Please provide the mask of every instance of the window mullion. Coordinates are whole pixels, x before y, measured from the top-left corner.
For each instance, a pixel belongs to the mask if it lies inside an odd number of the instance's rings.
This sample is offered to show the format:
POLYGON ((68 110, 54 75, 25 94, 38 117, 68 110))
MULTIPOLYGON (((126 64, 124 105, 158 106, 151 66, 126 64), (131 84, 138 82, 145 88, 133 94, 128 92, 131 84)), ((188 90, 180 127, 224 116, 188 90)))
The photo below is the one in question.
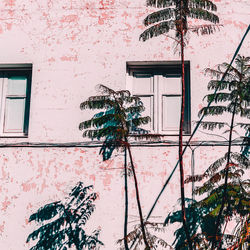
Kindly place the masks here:
POLYGON ((2 86, 1 90, 2 88, 1 98, 2 96, 1 101, 1 109, 0 113, 1 111, 0 118, 0 134, 2 134, 4 130, 4 123, 5 115, 6 101, 8 81, 8 78, 4 77, 3 79, 2 77, 2 86))
POLYGON ((154 121, 154 128, 156 133, 159 133, 160 130, 159 125, 159 120, 160 116, 159 109, 160 108, 159 101, 159 75, 154 75, 154 108, 155 106, 154 112, 155 116, 153 117, 155 118, 154 121))

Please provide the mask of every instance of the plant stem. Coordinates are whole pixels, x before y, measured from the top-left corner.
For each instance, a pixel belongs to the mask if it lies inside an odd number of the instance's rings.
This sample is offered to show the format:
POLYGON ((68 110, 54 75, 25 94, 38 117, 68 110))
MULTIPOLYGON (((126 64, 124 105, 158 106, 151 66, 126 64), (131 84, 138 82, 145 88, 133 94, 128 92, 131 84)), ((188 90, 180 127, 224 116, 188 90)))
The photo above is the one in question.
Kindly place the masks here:
POLYGON ((125 250, 129 250, 127 239, 127 232, 128 216, 128 193, 127 176, 127 150, 125 146, 124 151, 124 181, 125 197, 125 207, 124 224, 124 244, 125 250))
MULTIPOLYGON (((235 114, 238 98, 236 98, 234 105, 231 121, 229 135, 229 142, 228 146, 227 159, 225 176, 225 180, 222 199, 220 210, 219 213, 217 217, 215 228, 215 235, 213 238, 212 245, 212 249, 214 249, 216 244, 217 244, 216 236, 217 236, 221 219, 227 196, 228 177, 230 158, 231 154, 232 138, 232 133, 233 131, 235 114)), ((223 235, 220 236, 223 237, 223 235)))
POLYGON ((143 239, 146 247, 145 250, 149 250, 150 249, 149 245, 147 241, 144 225, 142 211, 140 201, 138 186, 137 178, 136 176, 135 169, 132 156, 131 150, 129 145, 127 143, 127 148, 129 153, 130 161, 133 174, 135 187, 136 193, 136 197, 137 203, 139 214, 141 227, 143 239))
MULTIPOLYGON (((184 41, 183 20, 183 15, 181 15, 180 22, 180 26, 181 46, 181 62, 182 72, 181 76, 182 82, 182 91, 181 110, 181 114, 179 130, 179 158, 180 174, 180 178, 181 198, 181 202, 182 218, 183 226, 186 236, 188 244, 190 249, 192 249, 192 243, 189 232, 186 219, 185 202, 184 178, 183 161, 183 130, 184 120, 185 100, 185 79, 184 58, 184 41)), ((181 1, 181 8, 183 8, 183 1, 181 1)))

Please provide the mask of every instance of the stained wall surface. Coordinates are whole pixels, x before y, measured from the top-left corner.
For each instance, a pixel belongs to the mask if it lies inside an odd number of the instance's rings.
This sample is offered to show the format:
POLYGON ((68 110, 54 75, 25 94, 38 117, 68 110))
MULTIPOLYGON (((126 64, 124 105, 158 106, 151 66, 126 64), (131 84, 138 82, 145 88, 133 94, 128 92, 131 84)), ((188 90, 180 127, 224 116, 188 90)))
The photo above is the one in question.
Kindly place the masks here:
MULTIPOLYGON (((146 6, 146 0, 126 1, 114 0, 4 0, 0 2, 0 64, 14 64, 29 63, 33 64, 30 112, 29 133, 27 138, 0 138, 2 148, 0 148, 0 249, 9 250, 29 249, 30 245, 25 243, 28 234, 37 226, 28 222, 29 215, 48 202, 58 200, 65 196, 78 181, 82 181, 87 185, 94 185, 95 191, 99 193, 95 211, 89 222, 89 230, 101 227, 101 239, 105 245, 102 249, 118 249, 116 241, 123 236, 124 200, 123 155, 120 151, 108 162, 103 162, 99 153, 99 147, 92 142, 82 138, 82 133, 78 128, 80 122, 92 115, 79 109, 79 104, 88 97, 96 94, 96 85, 101 83, 116 89, 126 89, 126 62, 131 61, 179 61, 179 51, 175 52, 176 45, 172 39, 166 36, 161 36, 145 42, 139 41, 139 36, 144 30, 143 20, 153 9, 146 6), (86 147, 66 147, 48 146, 52 143, 62 145, 69 142, 78 143, 85 142, 86 147), (40 147, 11 147, 10 143, 45 143, 40 147)), ((213 0, 218 8, 217 14, 222 25, 216 33, 208 36, 198 36, 190 32, 184 59, 190 61, 191 73, 191 121, 198 120, 197 112, 207 103, 203 100, 209 78, 204 75, 204 69, 226 61, 230 61, 249 23, 249 2, 245 0, 229 1, 213 0)), ((177 136, 166 136, 162 139, 170 143, 151 144, 143 147, 135 143, 132 149, 139 181, 143 214, 147 214, 163 184, 171 172, 178 158, 177 136)), ((163 220, 168 212, 171 211, 180 196, 178 172, 176 172, 153 214, 156 219, 163 220)), ((200 146, 195 151, 196 171, 200 172, 227 150, 225 146, 200 146)), ((132 177, 129 181, 130 214, 130 228, 139 223, 132 177)), ((202 132, 197 132, 193 140, 197 146, 201 142, 222 140, 215 136, 206 135, 202 132)), ((185 155, 185 174, 189 176, 191 165, 191 149, 185 155)), ((241 55, 248 55, 250 42, 248 35, 240 51, 241 55)), ((173 239, 172 232, 164 236, 170 244, 173 239)), ((187 185, 187 195, 191 195, 191 187, 187 185)), ((190 21, 190 25, 201 24, 197 21, 190 21)))

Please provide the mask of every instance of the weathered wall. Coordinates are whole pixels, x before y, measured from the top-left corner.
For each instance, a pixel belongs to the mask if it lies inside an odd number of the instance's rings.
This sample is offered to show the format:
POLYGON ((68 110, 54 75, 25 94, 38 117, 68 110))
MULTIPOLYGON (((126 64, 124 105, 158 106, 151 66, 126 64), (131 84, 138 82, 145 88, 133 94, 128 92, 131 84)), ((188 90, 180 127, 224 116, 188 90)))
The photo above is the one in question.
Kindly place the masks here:
MULTIPOLYGON (((99 193, 99 198, 96 202, 96 209, 87 224, 89 232, 99 227, 101 228, 101 239, 105 244, 104 249, 114 249, 118 248, 116 241, 123 236, 124 206, 124 181, 122 168, 123 164, 123 157, 121 153, 111 160, 103 162, 98 154, 99 148, 69 148, 6 148, 1 150, 0 164, 1 168, 1 203, 0 207, 1 215, 0 219, 1 249, 28 249, 29 244, 25 244, 26 236, 39 226, 34 223, 28 223, 29 216, 41 206, 51 202, 59 200, 66 196, 78 181, 83 181, 85 185, 94 185, 94 190, 99 193)), ((177 160, 177 147, 170 147, 144 148, 133 147, 132 149, 138 177, 143 214, 147 214, 165 181, 170 174, 177 160)), ((162 222, 166 216, 173 208, 180 196, 179 184, 179 174, 177 170, 152 215, 151 221, 162 222)), ((225 148, 217 147, 209 147, 210 155, 207 154, 208 147, 200 147, 195 150, 197 158, 195 165, 196 173, 201 173, 201 169, 207 166, 226 150, 225 148)), ((129 177, 129 229, 138 224, 139 220, 136 204, 133 178, 129 177)), ((185 165, 185 174, 190 176, 190 150, 184 157, 185 165)), ((163 236, 166 241, 172 242, 173 236, 169 231, 163 236)), ((190 198, 191 189, 190 184, 185 192, 190 198)))
MULTIPOLYGON (((79 103, 89 96, 96 93, 95 86, 101 83, 117 88, 125 89, 126 83, 126 61, 166 61, 179 59, 178 53, 174 53, 174 45, 172 40, 164 36, 143 43, 137 39, 143 30, 142 19, 152 10, 145 7, 145 0, 41 0, 2 0, 0 4, 0 63, 33 63, 29 134, 28 138, 1 138, 1 143, 24 142, 43 142, 48 143, 79 142, 83 140, 78 129, 78 124, 89 115, 79 110, 79 103)), ((98 153, 98 148, 18 148, 0 148, 0 189, 1 193, 0 210, 0 249, 12 250, 29 249, 24 239, 36 226, 27 224, 28 216, 42 205, 65 196, 76 182, 80 180, 87 184, 94 184, 96 191, 100 193, 100 198, 96 203, 97 208, 90 223, 93 228, 100 226, 102 230, 101 239, 105 244, 105 249, 116 249, 115 241, 122 236, 123 216, 123 180, 121 176, 122 156, 103 163, 98 153)), ((206 67, 211 67, 221 62, 230 60, 246 29, 249 21, 248 14, 249 4, 247 0, 229 1, 213 0, 218 6, 218 14, 223 25, 218 33, 208 36, 198 37, 194 34, 190 34, 190 40, 185 53, 186 60, 191 60, 191 119, 197 120, 197 112, 206 103, 201 100, 205 94, 208 78, 204 77, 202 70, 206 67)), ((144 215, 148 212, 153 201, 177 159, 177 148, 146 147, 142 148, 133 148, 140 186, 144 215)), ((178 174, 176 172, 154 215, 165 216, 179 196, 178 174)), ((206 167, 217 158, 220 150, 225 152, 225 148, 210 148, 200 147, 196 152, 196 161, 198 170, 206 167)), ((248 36, 241 50, 241 54, 246 54, 250 45, 248 36)), ((186 165, 186 173, 190 173, 190 150, 185 157, 186 165)), ((199 141, 212 138, 198 133, 193 140, 199 141)), ((135 200, 130 206, 130 215, 137 215, 135 200)), ((133 188, 130 192, 130 198, 136 198, 133 188)), ((170 136, 164 139, 176 141, 177 137, 170 136)), ((130 188, 134 184, 130 179, 130 188)))

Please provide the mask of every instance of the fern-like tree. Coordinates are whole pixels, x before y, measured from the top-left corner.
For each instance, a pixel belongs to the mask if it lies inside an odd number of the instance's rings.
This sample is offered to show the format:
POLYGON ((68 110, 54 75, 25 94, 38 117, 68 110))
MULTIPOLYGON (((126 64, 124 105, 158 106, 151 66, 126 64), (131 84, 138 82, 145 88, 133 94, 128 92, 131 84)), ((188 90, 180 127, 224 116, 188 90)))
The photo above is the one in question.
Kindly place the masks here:
MULTIPOLYGON (((208 208, 201 206, 197 206, 196 201, 188 198, 185 198, 186 204, 187 204, 186 213, 187 218, 190 224, 190 235, 192 240, 193 246, 196 249, 208 249, 209 245, 209 242, 200 234, 197 233, 203 229, 201 228, 208 228, 210 223, 206 223, 209 221, 204 220, 204 216, 209 212, 208 208)), ((184 229, 182 224, 174 233, 175 237, 175 238, 174 242, 172 243, 176 249, 188 250, 188 245, 184 229)), ((170 212, 165 220, 164 225, 172 224, 177 223, 182 223, 182 211, 180 210, 176 210, 178 211, 174 211, 170 212)))
POLYGON ((212 13, 218 9, 213 2, 209 0, 146 0, 147 6, 151 6, 161 8, 160 10, 148 15, 144 20, 144 26, 151 26, 140 35, 141 40, 145 41, 153 37, 168 33, 173 29, 175 32, 175 39, 180 46, 181 50, 182 86, 181 113, 179 131, 179 156, 180 176, 182 219, 184 228, 190 249, 192 249, 192 244, 186 220, 185 209, 184 175, 183 166, 183 129, 184 121, 185 99, 184 53, 185 41, 185 37, 189 29, 199 34, 208 34, 214 32, 217 27, 216 25, 219 21, 218 16, 212 13), (208 24, 192 27, 188 27, 188 18, 204 20, 215 24, 208 24))
MULTIPOLYGON (((157 235, 159 232, 164 233, 168 230, 164 227, 163 223, 155 222, 151 222, 147 220, 146 222, 145 220, 145 228, 147 239, 150 249, 175 249, 170 245, 169 245, 167 241, 157 235)), ((137 250, 141 249, 140 247, 141 245, 142 247, 143 243, 142 233, 140 225, 135 225, 133 229, 126 236, 128 244, 131 244, 129 249, 137 250)), ((120 239, 116 242, 121 245, 124 239, 120 239)), ((120 250, 122 250, 126 248, 120 247, 120 250)))
MULTIPOLYGON (((109 159, 115 149, 119 150, 122 149, 127 152, 130 160, 131 170, 133 175, 136 194, 136 198, 140 221, 140 226, 144 242, 146 249, 150 249, 147 239, 143 218, 139 193, 138 183, 132 154, 130 145, 128 140, 129 134, 136 130, 139 134, 141 130, 137 127, 148 123, 150 119, 149 117, 141 117, 141 113, 144 111, 144 107, 139 97, 132 96, 128 90, 115 91, 103 85, 99 85, 99 90, 101 91, 101 95, 94 96, 90 97, 80 105, 80 109, 103 110, 96 114, 89 120, 83 122, 79 125, 80 130, 84 130, 83 137, 88 137, 92 139, 104 140, 100 152, 103 156, 103 160, 109 159)), ((127 238, 127 203, 126 201, 124 239, 125 249, 128 249, 127 238)), ((125 176, 126 181, 127 165, 124 164, 125 176)), ((127 197, 127 188, 125 182, 125 197, 127 197)))
POLYGON ((88 193, 94 186, 84 186, 82 182, 79 182, 72 190, 68 197, 63 201, 52 202, 38 209, 38 211, 31 215, 28 222, 35 221, 42 224, 39 228, 34 231, 28 236, 27 241, 34 240, 38 240, 35 246, 34 246, 29 250, 46 250, 50 249, 61 250, 66 250, 73 247, 78 250, 87 249, 95 249, 99 245, 103 245, 99 238, 100 229, 95 230, 91 235, 87 235, 84 228, 86 223, 89 219, 95 208, 94 202, 97 197, 96 193, 88 193))
POLYGON ((250 195, 249 190, 250 184, 249 179, 244 179, 246 169, 250 167, 250 161, 245 154, 232 151, 233 134, 235 127, 239 125, 248 129, 250 126, 249 122, 250 116, 250 66, 249 68, 250 57, 246 57, 238 55, 235 61, 235 66, 231 66, 226 63, 220 64, 217 69, 206 69, 206 72, 212 75, 215 79, 210 81, 208 85, 208 90, 213 90, 217 89, 217 92, 206 96, 208 102, 213 101, 214 104, 209 107, 205 107, 200 110, 199 115, 212 116, 220 116, 228 114, 231 116, 229 123, 223 122, 205 121, 200 124, 205 128, 212 130, 216 128, 220 129, 226 126, 230 127, 226 131, 228 134, 228 149, 225 155, 220 158, 210 165, 208 169, 203 174, 188 178, 185 182, 194 181, 202 181, 206 180, 202 185, 196 189, 196 193, 200 195, 206 194, 206 197, 197 203, 197 205, 209 208, 209 212, 205 217, 209 219, 210 223, 210 231, 203 230, 212 245, 212 249, 219 248, 223 242, 225 229, 228 221, 232 220, 234 216, 238 216, 242 219, 248 217, 250 210, 250 195), (243 123, 237 122, 236 117, 246 118, 247 122, 243 123), (218 80, 222 75, 226 76, 222 82, 218 80))

